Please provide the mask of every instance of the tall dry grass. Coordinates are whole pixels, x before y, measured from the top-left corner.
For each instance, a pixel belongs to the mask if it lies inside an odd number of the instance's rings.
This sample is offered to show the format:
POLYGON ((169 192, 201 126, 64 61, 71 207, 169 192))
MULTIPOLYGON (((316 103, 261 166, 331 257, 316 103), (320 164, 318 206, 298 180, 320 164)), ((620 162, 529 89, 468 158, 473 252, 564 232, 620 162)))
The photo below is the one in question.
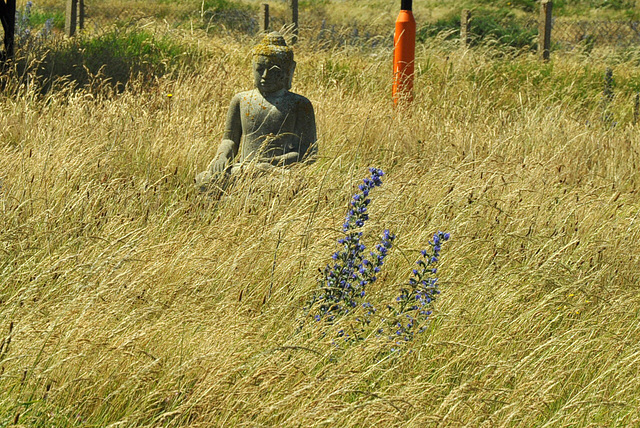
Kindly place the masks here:
MULTIPOLYGON (((118 96, 105 91, 61 90, 41 97, 34 87, 11 87, 0 100, 0 391, 0 426, 391 426, 640 426, 640 315, 639 136, 630 118, 631 92, 621 92, 614 104, 618 126, 604 126, 599 119, 600 64, 566 57, 543 66, 530 57, 500 58, 492 50, 459 52, 428 46, 419 51, 416 101, 408 110, 395 110, 389 102, 389 52, 344 50, 312 52, 300 43, 294 90, 310 98, 317 110, 320 156, 318 162, 268 177, 240 179, 218 200, 195 192, 192 178, 214 157, 230 96, 251 86, 249 47, 224 38, 206 42, 212 57, 201 70, 159 80, 152 90, 131 88, 118 96), (375 238, 385 226, 399 235, 380 279, 371 292, 380 303, 395 294, 419 252, 437 229, 451 232, 440 271, 441 291, 430 330, 410 345, 411 352, 380 361, 378 346, 370 342, 340 350, 295 334, 298 316, 337 243, 349 198, 369 165, 385 170, 385 184, 375 192, 364 239, 375 238)), ((634 81, 638 71, 624 62, 613 68, 619 82, 634 81)))

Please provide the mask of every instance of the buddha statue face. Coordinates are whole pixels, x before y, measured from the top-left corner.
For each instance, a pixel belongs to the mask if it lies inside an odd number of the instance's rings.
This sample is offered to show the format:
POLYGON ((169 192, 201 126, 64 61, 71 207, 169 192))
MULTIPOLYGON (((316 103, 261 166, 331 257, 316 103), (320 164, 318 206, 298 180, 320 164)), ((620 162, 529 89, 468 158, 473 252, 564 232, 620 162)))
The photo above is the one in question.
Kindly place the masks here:
POLYGON ((261 43, 254 48, 253 53, 253 70, 255 87, 263 94, 269 94, 284 90, 290 89, 295 63, 293 60, 293 51, 286 43, 283 37, 278 33, 271 33, 266 35, 261 43))

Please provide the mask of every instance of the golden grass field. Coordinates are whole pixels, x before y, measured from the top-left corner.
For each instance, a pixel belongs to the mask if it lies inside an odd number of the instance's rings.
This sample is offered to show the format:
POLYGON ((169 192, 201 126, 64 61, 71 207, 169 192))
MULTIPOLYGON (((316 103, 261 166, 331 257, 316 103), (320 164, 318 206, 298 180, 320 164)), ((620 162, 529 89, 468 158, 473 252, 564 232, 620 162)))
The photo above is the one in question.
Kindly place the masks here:
POLYGON ((549 64, 540 64, 532 54, 512 56, 487 47, 462 52, 440 41, 418 46, 415 103, 397 111, 390 101, 390 51, 343 48, 317 51, 305 39, 296 46, 297 69, 293 90, 310 98, 316 109, 320 157, 315 163, 257 179, 239 179, 219 198, 199 194, 193 187, 195 174, 204 169, 216 152, 231 95, 251 87, 251 39, 185 34, 181 41, 202 51, 202 64, 149 82, 133 80, 119 95, 100 85, 82 91, 63 86, 44 95, 27 80, 8 83, 0 102, 0 427, 496 427, 640 427, 640 129, 633 119, 634 88, 640 77, 634 57, 554 55, 549 64), (369 291, 376 302, 390 300, 405 281, 419 252, 438 229, 449 232, 439 272, 441 292, 428 330, 396 358, 380 359, 380 343, 367 341, 340 349, 295 332, 303 306, 317 285, 319 273, 335 251, 349 200, 371 165, 385 170, 384 185, 374 191, 364 239, 372 245, 385 227, 398 235, 379 280, 369 291), (616 126, 601 121, 602 78, 606 65, 614 69, 616 97, 610 106, 616 126))

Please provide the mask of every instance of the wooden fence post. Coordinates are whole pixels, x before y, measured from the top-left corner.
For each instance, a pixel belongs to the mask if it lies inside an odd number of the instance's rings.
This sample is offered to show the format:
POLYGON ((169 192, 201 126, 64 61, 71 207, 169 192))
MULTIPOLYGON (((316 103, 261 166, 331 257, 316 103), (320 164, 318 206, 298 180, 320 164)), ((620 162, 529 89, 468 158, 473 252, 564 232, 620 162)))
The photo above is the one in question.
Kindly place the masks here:
POLYGON ((0 18, 4 32, 4 51, 0 52, 0 66, 4 67, 14 56, 15 25, 16 5, 16 0, 0 0, 1 5, 0 10, 0 18))
POLYGON ((550 55, 551 35, 552 13, 552 8, 553 4, 552 0, 544 0, 541 2, 540 13, 538 44, 538 50, 540 57, 543 61, 549 60, 550 55))
POLYGON ((262 3, 261 15, 260 20, 261 32, 266 33, 268 32, 270 23, 269 9, 269 5, 265 3, 263 5, 262 3))
POLYGON ((471 11, 467 9, 463 9, 461 13, 461 18, 460 37, 462 46, 465 48, 469 46, 470 38, 471 11))
POLYGON ((615 96, 614 91, 614 85, 613 70, 608 66, 605 71, 603 94, 602 95, 602 120, 605 125, 610 128, 614 126, 614 117, 611 106, 615 96))
POLYGON ((297 42, 299 31, 299 23, 298 18, 299 20, 298 11, 298 0, 290 0, 291 15, 292 19, 293 31, 292 44, 295 44, 297 42))
POLYGON ((78 19, 78 0, 66 0, 65 28, 65 34, 70 37, 74 36, 76 32, 78 19))
POLYGON ((84 23, 85 13, 84 0, 66 0, 65 32, 67 36, 71 37, 75 35, 78 29, 84 29, 84 23))
POLYGON ((85 29, 84 28, 85 12, 85 5, 84 0, 78 0, 77 12, 78 12, 77 24, 77 28, 81 30, 85 29))

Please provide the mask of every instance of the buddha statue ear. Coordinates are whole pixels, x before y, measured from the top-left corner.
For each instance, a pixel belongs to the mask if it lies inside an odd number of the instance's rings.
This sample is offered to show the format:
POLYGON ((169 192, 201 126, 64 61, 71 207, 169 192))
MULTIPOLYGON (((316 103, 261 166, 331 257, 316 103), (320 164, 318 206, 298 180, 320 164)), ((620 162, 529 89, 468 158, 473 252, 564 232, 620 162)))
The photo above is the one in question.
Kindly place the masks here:
POLYGON ((293 60, 289 70, 286 83, 286 89, 289 90, 290 90, 292 86, 292 82, 294 73, 296 66, 296 62, 294 61, 293 60))

